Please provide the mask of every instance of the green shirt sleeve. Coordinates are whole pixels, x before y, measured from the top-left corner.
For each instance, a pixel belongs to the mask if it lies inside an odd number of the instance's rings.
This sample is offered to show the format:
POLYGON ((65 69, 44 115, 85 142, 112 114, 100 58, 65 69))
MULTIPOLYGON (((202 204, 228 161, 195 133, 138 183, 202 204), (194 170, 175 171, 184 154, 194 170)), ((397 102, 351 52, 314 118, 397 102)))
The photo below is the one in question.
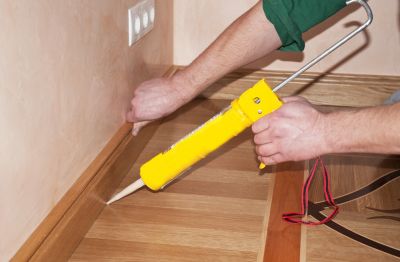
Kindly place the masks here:
POLYGON ((279 50, 288 51, 300 51, 304 50, 305 44, 301 34, 317 24, 325 20, 346 6, 346 0, 263 0, 263 8, 267 18, 274 26, 282 42, 282 46, 279 50))

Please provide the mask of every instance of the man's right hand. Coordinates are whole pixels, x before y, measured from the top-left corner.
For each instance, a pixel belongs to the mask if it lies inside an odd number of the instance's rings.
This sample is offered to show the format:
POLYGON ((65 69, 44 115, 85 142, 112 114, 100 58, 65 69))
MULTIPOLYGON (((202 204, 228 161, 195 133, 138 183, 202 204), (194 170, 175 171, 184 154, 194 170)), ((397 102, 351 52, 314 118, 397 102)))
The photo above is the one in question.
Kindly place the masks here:
POLYGON ((170 114, 192 99, 191 95, 184 91, 188 89, 181 83, 172 78, 157 78, 142 83, 135 91, 133 99, 131 101, 131 108, 126 116, 127 122, 134 122, 133 135, 136 135, 143 126, 152 121, 168 115, 170 114))

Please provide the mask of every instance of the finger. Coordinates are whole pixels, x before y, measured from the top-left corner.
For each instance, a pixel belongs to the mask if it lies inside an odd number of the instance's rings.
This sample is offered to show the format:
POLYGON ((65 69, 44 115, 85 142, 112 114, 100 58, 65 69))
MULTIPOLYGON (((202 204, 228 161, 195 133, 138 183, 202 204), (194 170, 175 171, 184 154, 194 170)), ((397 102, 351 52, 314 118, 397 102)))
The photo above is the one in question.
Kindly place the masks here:
POLYGON ((152 121, 141 121, 143 122, 134 123, 132 131, 132 133, 135 137, 136 136, 142 128, 146 125, 152 121))
POLYGON ((258 145, 266 144, 271 143, 272 143, 273 140, 271 132, 271 129, 268 129, 256 134, 255 134, 253 139, 255 144, 258 145))
POLYGON ((133 123, 135 120, 134 110, 133 108, 129 110, 126 114, 126 118, 127 122, 133 123))
POLYGON ((285 161, 282 155, 278 153, 278 154, 273 155, 268 157, 262 157, 261 161, 266 165, 273 165, 285 162, 285 161))
POLYGON ((291 96, 287 97, 284 97, 280 99, 285 103, 294 102, 302 102, 307 101, 306 99, 300 96, 291 96))
POLYGON ((263 117, 257 121, 252 125, 252 130, 254 134, 260 133, 260 132, 269 128, 269 123, 268 116, 265 116, 263 117))
POLYGON ((273 143, 267 143, 269 144, 265 144, 258 146, 256 146, 256 152, 258 156, 264 157, 268 157, 276 154, 279 153, 279 152, 276 145, 273 143))

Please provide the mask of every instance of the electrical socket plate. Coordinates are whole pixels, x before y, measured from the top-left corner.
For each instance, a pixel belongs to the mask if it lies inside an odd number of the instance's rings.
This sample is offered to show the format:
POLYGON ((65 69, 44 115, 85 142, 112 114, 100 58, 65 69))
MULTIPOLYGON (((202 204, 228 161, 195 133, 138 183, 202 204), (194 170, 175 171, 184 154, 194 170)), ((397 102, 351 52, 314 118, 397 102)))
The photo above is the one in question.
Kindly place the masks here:
POLYGON ((131 46, 137 41, 150 31, 151 31, 154 25, 155 17, 155 7, 154 0, 142 0, 128 10, 128 34, 129 46, 131 46))

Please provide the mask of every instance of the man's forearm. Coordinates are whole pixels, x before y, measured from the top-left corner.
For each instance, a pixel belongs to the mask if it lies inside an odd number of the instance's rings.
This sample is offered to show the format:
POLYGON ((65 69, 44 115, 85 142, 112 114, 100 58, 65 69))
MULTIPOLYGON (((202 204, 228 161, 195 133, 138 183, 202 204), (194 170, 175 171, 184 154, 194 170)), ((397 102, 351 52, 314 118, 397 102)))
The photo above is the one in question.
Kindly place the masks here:
POLYGON ((326 124, 325 129, 327 145, 327 153, 335 153, 356 152, 394 154, 400 154, 400 103, 392 105, 349 111, 343 111, 332 113, 326 115, 326 124))
POLYGON ((273 25, 267 19, 264 13, 261 2, 260 2, 240 17, 225 30, 207 49, 186 68, 182 71, 178 72, 174 78, 186 89, 183 92, 192 97, 198 94, 211 84, 227 73, 266 55, 270 52, 280 47, 281 43, 280 39, 273 25))

